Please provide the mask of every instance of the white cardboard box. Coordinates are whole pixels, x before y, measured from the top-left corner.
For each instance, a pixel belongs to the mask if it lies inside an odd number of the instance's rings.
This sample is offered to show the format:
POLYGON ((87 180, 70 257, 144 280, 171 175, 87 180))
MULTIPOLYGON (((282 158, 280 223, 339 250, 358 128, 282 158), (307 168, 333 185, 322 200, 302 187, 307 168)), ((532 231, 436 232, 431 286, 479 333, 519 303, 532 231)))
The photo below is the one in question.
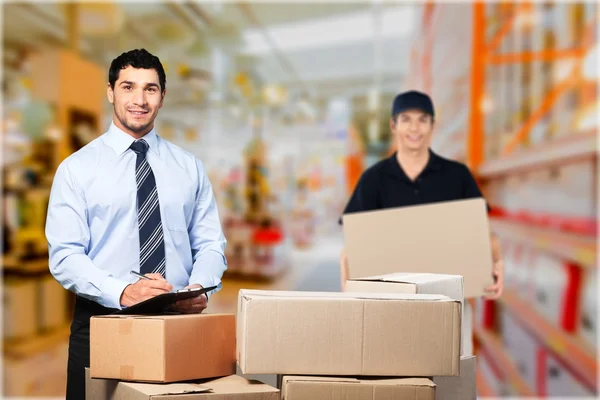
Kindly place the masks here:
POLYGON ((461 340, 461 355, 472 355, 473 351, 472 335, 472 311, 470 305, 465 304, 463 296, 463 278, 457 275, 422 273, 398 273, 394 274, 352 279, 346 282, 345 292, 393 293, 428 294, 443 295, 455 300, 460 301, 462 305, 461 340))

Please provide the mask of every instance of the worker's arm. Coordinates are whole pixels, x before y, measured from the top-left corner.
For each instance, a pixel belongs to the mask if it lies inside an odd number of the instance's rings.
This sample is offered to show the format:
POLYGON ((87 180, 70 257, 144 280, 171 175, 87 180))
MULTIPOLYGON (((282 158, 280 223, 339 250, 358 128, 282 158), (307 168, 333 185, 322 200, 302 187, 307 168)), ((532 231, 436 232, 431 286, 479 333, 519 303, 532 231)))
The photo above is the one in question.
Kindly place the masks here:
POLYGON ((504 283, 504 265, 502 257, 501 247, 500 242, 496 235, 491 232, 491 243, 492 255, 493 267, 492 274, 494 278, 494 284, 490 285, 485 289, 488 298, 495 299, 499 298, 502 295, 504 283))

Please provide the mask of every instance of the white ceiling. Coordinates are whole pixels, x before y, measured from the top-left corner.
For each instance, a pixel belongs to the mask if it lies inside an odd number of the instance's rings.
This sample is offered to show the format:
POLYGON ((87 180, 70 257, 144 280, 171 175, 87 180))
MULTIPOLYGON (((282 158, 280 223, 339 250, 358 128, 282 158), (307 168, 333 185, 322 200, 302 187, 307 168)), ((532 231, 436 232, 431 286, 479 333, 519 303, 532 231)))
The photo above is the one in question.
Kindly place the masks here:
MULTIPOLYGON (((209 46, 203 47, 203 41, 210 41, 214 36, 214 26, 229 26, 241 41, 241 46, 226 49, 226 54, 231 57, 229 79, 238 69, 235 62, 236 56, 249 53, 243 39, 249 35, 268 37, 284 28, 310 22, 326 21, 331 18, 360 17, 360 13, 369 19, 377 15, 371 3, 255 3, 247 5, 185 2, 156 3, 125 2, 118 5, 125 15, 123 28, 120 32, 100 38, 88 35, 81 40, 81 51, 87 57, 108 67, 109 62, 121 52, 131 48, 144 47, 158 55, 167 66, 170 93, 178 93, 183 97, 191 90, 188 82, 172 78, 178 63, 187 63, 193 68, 206 69, 214 73, 211 61, 209 46), (169 24, 181 36, 170 41, 159 31, 163 24, 169 24), (189 53, 191 44, 198 44, 200 51, 196 54, 189 53)), ((254 55, 255 61, 249 64, 263 83, 280 83, 290 89, 322 99, 343 96, 365 96, 377 76, 381 77, 382 91, 393 92, 399 90, 408 66, 410 35, 417 25, 418 5, 404 6, 404 8, 414 7, 414 14, 390 14, 395 18, 364 28, 372 30, 366 33, 348 32, 347 36, 357 37, 354 41, 298 50, 279 48, 284 43, 276 38, 269 38, 276 46, 269 53, 254 55), (378 28, 389 35, 377 43, 373 34, 378 28), (377 63, 377 53, 381 57, 377 63)), ((67 33, 64 4, 50 3, 21 3, 4 5, 4 42, 9 50, 25 46, 34 48, 52 44, 66 43, 67 33)), ((383 2, 383 13, 399 6, 383 2)), ((338 32, 332 33, 326 39, 346 39, 338 32)), ((197 109, 199 105, 190 100, 190 106, 197 109)))

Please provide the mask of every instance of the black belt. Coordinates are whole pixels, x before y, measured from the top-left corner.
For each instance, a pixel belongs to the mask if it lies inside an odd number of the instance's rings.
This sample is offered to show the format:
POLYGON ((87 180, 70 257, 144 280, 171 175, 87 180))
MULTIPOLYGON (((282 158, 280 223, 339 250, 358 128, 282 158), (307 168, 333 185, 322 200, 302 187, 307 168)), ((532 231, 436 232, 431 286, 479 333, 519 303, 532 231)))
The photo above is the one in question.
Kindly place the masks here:
POLYGON ((93 316, 110 314, 118 310, 117 309, 109 308, 103 306, 95 302, 79 296, 76 296, 74 311, 74 321, 78 322, 83 325, 88 325, 91 317, 93 316))

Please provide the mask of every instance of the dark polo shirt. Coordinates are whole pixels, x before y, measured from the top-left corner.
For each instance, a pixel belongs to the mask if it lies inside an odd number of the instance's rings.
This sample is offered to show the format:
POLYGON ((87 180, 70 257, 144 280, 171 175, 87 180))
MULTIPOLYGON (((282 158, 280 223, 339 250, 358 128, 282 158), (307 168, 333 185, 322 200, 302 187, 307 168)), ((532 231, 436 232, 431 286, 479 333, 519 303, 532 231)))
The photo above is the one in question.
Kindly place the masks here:
POLYGON ((478 186, 469 170, 464 164, 443 158, 430 150, 430 157, 427 165, 418 177, 413 181, 406 175, 396 158, 396 154, 373 165, 363 173, 345 209, 343 214, 358 212, 408 206, 473 198, 482 197, 478 186))

